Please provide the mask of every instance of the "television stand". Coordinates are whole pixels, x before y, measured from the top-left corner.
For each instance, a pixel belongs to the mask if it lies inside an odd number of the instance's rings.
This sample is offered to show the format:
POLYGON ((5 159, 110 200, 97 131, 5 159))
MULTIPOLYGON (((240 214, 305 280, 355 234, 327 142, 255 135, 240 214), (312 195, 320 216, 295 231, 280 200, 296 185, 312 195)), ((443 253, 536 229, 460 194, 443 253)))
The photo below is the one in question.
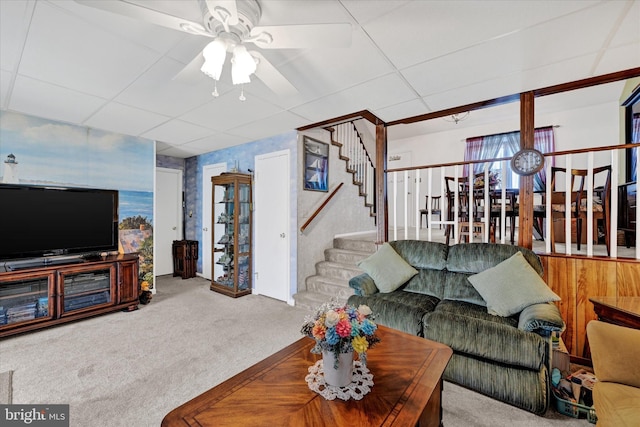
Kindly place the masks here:
POLYGON ((123 310, 132 311, 138 307, 139 289, 138 279, 139 261, 137 253, 109 256, 88 260, 78 256, 51 257, 45 266, 41 258, 34 267, 28 265, 35 260, 24 260, 11 262, 16 270, 0 272, 0 338, 12 335, 110 312, 123 310))

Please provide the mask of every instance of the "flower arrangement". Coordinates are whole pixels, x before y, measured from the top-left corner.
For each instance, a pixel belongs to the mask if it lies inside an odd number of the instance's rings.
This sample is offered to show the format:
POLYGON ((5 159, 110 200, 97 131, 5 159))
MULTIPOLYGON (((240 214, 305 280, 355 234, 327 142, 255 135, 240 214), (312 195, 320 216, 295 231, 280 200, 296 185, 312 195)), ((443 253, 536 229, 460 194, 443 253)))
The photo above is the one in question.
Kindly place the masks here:
POLYGON ((321 305, 313 316, 307 316, 301 329, 302 334, 314 339, 316 344, 311 352, 317 354, 327 351, 334 352, 337 370, 338 357, 340 353, 356 352, 362 364, 366 367, 366 351, 381 340, 375 334, 377 329, 371 309, 366 305, 361 305, 357 308, 349 305, 342 305, 333 301, 321 305))
MULTIPOLYGON (((493 187, 497 186, 500 182, 500 177, 499 172, 493 171, 489 171, 488 177, 489 181, 489 187, 493 187)), ((483 187, 484 185, 484 174, 480 176, 479 176, 474 179, 474 187, 483 187)))

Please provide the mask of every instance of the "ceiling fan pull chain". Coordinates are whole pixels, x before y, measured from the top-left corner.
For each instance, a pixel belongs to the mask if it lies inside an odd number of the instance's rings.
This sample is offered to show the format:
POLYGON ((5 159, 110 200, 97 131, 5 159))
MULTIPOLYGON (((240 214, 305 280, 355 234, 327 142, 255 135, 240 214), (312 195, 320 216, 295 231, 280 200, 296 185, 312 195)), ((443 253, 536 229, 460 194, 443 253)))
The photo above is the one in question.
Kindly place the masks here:
POLYGON ((246 97, 244 95, 244 85, 241 85, 241 93, 239 99, 241 101, 245 101, 246 99, 246 97))
POLYGON ((212 96, 214 97, 218 97, 219 95, 217 88, 217 80, 214 80, 214 91, 212 92, 212 96))

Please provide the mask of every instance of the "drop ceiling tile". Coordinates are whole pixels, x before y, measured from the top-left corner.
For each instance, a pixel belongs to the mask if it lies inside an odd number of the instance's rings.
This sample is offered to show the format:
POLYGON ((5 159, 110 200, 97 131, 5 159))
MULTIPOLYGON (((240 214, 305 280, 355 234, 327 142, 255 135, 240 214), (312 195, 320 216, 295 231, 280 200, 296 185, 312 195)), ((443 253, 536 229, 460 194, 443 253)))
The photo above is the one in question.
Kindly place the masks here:
POLYGON ((198 70, 194 75, 190 76, 188 81, 176 80, 172 79, 185 67, 181 63, 169 58, 162 58, 115 98, 115 101, 149 111, 169 116, 178 116, 210 101, 212 97, 211 92, 213 81, 198 70))
POLYGON ((200 150, 203 152, 210 152, 246 143, 251 141, 249 139, 225 133, 217 133, 217 134, 179 146, 182 148, 193 150, 200 150))
POLYGON ((411 0, 379 0, 372 2, 373 1, 351 0, 342 0, 341 2, 344 6, 356 20, 359 24, 365 24, 377 18, 383 19, 387 14, 391 13, 396 9, 403 7, 407 3, 411 0))
POLYGON ((370 110, 411 100, 417 96, 396 74, 389 74, 383 77, 377 78, 322 98, 291 109, 291 111, 304 117, 309 117, 317 121, 363 110, 370 110))
POLYGON ((171 120, 156 127, 141 135, 142 137, 159 141, 168 142, 179 145, 202 138, 212 133, 212 130, 179 120, 171 120))
POLYGON ((574 76, 575 80, 589 77, 586 72, 595 59, 595 55, 587 55, 582 57, 570 59, 560 64, 554 64, 525 71, 521 73, 514 73, 510 75, 481 82, 443 92, 437 93, 424 97, 425 102, 435 111, 488 100, 552 85, 558 82, 565 82, 567 76, 574 76))
MULTIPOLYGON (((519 32, 422 63, 404 70, 403 75, 422 96, 426 96, 458 87, 462 81, 467 85, 474 84, 500 76, 506 76, 520 71, 558 63, 588 54, 596 53, 600 50, 619 12, 619 8, 608 8, 603 10, 592 8, 571 15, 562 20, 556 20, 519 32), (597 16, 602 25, 595 27, 579 25, 585 22, 592 22, 597 16), (575 29, 561 38, 556 37, 565 30, 565 26, 575 29)), ((567 81, 558 76, 551 84, 557 84, 567 81)), ((531 88, 541 86, 527 85, 531 88)))
POLYGON ((614 36, 611 41, 611 46, 615 47, 618 46, 629 43, 638 43, 640 39, 640 2, 636 1, 629 4, 629 8, 623 18, 621 23, 617 28, 614 36))
POLYGON ((21 52, 28 29, 30 16, 35 3, 12 1, 0 1, 0 68, 4 70, 14 72, 17 64, 20 58, 21 52))
POLYGON ((312 1, 304 0, 268 0, 261 2, 262 14, 259 25, 315 24, 334 23, 350 22, 351 20, 349 15, 340 3, 332 0, 316 0, 312 1))
POLYGON ((205 46, 212 40, 207 37, 187 34, 187 35, 168 51, 165 56, 176 60, 186 65, 190 63, 196 56, 200 55, 205 46))
POLYGON ((20 74, 104 98, 111 98, 121 91, 155 62, 159 59, 159 54, 147 48, 128 42, 65 11, 44 2, 39 2, 35 11, 20 66, 20 74))
POLYGON ((640 41, 609 49, 603 54, 596 66, 593 74, 597 75, 609 73, 633 68, 640 67, 640 41))
POLYGON ((374 114, 385 122, 389 122, 419 115, 425 114, 431 111, 422 99, 413 99, 413 100, 371 110, 374 114))
POLYGON ((93 96, 19 75, 16 79, 8 105, 8 109, 44 118, 78 124, 85 120, 107 102, 106 100, 93 96))
POLYGON ((277 107, 272 105, 256 97, 252 97, 248 96, 244 102, 238 99, 242 89, 236 86, 233 91, 223 94, 207 103, 181 116, 181 120, 211 129, 219 131, 223 131, 235 128, 241 125, 251 126, 253 122, 275 114, 281 110, 277 107))
POLYGON ((84 125, 100 129, 108 130, 127 135, 138 136, 163 123, 169 119, 168 117, 135 108, 114 102, 110 102, 84 122, 84 125))
POLYGON ((490 40, 498 38, 566 14, 598 4, 598 1, 574 1, 548 2, 541 6, 540 2, 530 1, 507 2, 503 1, 464 2, 438 1, 414 1, 406 4, 364 25, 365 30, 398 68, 403 68, 490 40), (406 49, 406 43, 420 47, 416 49, 406 49))
POLYGON ((351 49, 336 48, 332 49, 310 49, 304 52, 293 61, 284 64, 279 68, 281 72, 299 91, 305 99, 314 99, 359 84, 395 71, 389 62, 361 31, 356 31, 353 37, 351 49))
MULTIPOLYGON (((101 28, 119 38, 125 39, 141 46, 145 46, 157 52, 165 53, 189 34, 147 22, 143 20, 126 16, 84 5, 73 1, 57 1, 54 6, 78 17, 93 26, 101 28)), ((197 8, 196 2, 181 2, 183 9, 191 5, 197 8)), ((155 0, 151 2, 146 1, 146 7, 162 3, 155 0)))
POLYGON ((243 126, 233 129, 231 129, 227 132, 252 140, 262 139, 271 135, 278 135, 288 131, 294 130, 300 127, 311 123, 309 120, 287 111, 284 111, 274 115, 255 122, 250 126, 243 126))
POLYGON ((13 74, 8 71, 0 70, 0 109, 5 109, 7 108, 9 92, 12 86, 13 74))

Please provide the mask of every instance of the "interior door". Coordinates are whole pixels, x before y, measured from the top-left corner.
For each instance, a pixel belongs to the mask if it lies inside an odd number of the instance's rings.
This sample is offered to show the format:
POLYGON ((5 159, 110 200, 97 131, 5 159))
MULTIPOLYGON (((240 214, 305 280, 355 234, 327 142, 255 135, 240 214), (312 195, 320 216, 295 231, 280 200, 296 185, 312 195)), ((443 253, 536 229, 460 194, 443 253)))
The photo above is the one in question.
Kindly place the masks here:
POLYGON ((174 240, 182 240, 183 236, 182 223, 183 218, 182 209, 182 170, 163 168, 156 168, 156 192, 154 222, 154 241, 155 245, 154 262, 154 273, 156 276, 169 274, 173 274, 173 265, 172 246, 174 240))
POLYGON ((211 263, 212 261, 212 244, 211 240, 212 224, 212 190, 211 177, 220 175, 222 173, 227 171, 227 167, 226 163, 219 163, 211 165, 207 165, 203 167, 203 179, 202 186, 203 190, 202 223, 202 276, 211 281, 212 269, 211 263))
POLYGON ((254 257, 255 273, 254 292, 293 304, 290 294, 290 159, 290 150, 285 150, 255 157, 254 197, 255 245, 254 257))

